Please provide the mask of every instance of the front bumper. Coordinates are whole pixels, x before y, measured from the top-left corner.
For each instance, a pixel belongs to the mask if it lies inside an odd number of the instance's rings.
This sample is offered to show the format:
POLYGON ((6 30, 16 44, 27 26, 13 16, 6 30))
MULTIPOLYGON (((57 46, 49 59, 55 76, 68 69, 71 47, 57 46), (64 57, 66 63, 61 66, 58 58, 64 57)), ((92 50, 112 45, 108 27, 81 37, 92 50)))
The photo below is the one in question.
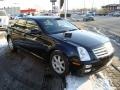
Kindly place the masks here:
POLYGON ((78 66, 71 64, 70 68, 71 66, 71 70, 72 74, 81 75, 88 75, 96 73, 104 69, 112 63, 112 59, 113 55, 112 55, 108 57, 107 57, 97 60, 89 61, 85 62, 81 62, 80 66, 78 66))

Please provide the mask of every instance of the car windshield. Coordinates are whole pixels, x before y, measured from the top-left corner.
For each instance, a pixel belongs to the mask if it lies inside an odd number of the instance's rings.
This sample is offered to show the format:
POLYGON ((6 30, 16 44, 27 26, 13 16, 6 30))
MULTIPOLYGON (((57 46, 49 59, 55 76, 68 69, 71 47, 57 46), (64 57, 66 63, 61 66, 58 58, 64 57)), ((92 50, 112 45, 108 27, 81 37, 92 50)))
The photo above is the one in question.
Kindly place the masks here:
POLYGON ((0 11, 0 16, 6 16, 6 13, 4 11, 0 11))
POLYGON ((65 20, 61 19, 44 19, 46 20, 42 20, 42 25, 46 32, 52 34, 56 33, 60 33, 70 31, 78 30, 78 28, 69 22, 65 20))

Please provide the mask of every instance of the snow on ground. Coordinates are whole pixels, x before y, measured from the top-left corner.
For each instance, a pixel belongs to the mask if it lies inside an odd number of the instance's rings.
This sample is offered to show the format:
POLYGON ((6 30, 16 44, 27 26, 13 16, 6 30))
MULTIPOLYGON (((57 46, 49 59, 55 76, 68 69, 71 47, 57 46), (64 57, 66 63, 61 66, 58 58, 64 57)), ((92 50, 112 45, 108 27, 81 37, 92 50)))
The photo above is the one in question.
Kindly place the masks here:
POLYGON ((7 40, 4 38, 3 37, 2 33, 1 35, 0 33, 0 38, 1 38, 3 39, 1 39, 0 40, 0 47, 3 47, 7 45, 7 40))
POLYGON ((71 75, 66 78, 67 86, 66 90, 93 90, 92 87, 93 89, 92 84, 90 80, 89 77, 81 77, 71 76, 71 75))
POLYGON ((66 77, 67 86, 65 90, 112 90, 111 86, 110 85, 109 81, 106 77, 101 74, 98 74, 89 76, 82 77, 78 77, 70 75, 66 77))

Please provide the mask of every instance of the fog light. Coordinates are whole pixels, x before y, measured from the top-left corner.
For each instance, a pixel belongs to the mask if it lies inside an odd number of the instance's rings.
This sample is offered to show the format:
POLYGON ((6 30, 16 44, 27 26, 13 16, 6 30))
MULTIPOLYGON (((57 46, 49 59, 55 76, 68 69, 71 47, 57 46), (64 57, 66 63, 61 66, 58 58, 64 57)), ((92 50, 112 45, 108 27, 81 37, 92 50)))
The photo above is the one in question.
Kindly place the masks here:
POLYGON ((91 68, 93 66, 91 65, 85 65, 85 68, 91 68))
POLYGON ((91 69, 87 69, 86 71, 85 69, 85 73, 87 73, 91 71, 91 69))

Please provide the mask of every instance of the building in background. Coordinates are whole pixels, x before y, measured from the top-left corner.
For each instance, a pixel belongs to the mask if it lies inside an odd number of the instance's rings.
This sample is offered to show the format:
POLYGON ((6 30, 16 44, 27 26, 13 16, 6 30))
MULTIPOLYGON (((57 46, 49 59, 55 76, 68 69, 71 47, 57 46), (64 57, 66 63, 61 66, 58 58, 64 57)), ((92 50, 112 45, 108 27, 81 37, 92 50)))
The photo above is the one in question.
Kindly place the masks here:
POLYGON ((8 15, 16 15, 20 14, 20 7, 3 7, 5 8, 0 8, 6 11, 8 15))
POLYGON ((120 4, 110 4, 108 5, 102 6, 102 8, 107 10, 109 12, 120 11, 120 4))

